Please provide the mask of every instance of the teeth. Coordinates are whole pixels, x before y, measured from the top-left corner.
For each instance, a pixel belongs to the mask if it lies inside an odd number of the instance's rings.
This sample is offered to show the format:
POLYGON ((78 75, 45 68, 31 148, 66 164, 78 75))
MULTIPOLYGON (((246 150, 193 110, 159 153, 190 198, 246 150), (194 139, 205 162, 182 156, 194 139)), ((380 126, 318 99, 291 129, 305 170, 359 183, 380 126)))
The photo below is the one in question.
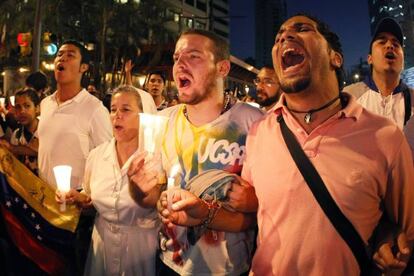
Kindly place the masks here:
POLYGON ((292 48, 288 48, 284 50, 282 54, 282 58, 283 57, 288 53, 291 52, 294 52, 295 54, 296 50, 297 49, 292 48))

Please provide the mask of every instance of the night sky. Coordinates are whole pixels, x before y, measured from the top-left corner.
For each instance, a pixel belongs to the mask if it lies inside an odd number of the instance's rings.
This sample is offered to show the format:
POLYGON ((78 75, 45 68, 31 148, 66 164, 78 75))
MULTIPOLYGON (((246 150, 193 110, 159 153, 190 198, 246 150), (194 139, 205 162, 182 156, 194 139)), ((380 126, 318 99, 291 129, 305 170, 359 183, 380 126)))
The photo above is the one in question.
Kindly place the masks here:
MULTIPOLYGON (((350 69, 352 65, 358 64, 361 57, 366 61, 370 39, 368 5, 367 0, 346 0, 334 1, 312 0, 287 0, 288 16, 293 15, 299 12, 305 12, 316 16, 321 19, 329 25, 333 31, 337 33, 340 37, 345 57, 345 65, 346 69, 350 69)), ((248 57, 254 57, 255 53, 254 30, 254 0, 230 0, 230 16, 244 16, 231 18, 230 33, 231 50, 232 54, 239 58, 244 59, 248 57)))

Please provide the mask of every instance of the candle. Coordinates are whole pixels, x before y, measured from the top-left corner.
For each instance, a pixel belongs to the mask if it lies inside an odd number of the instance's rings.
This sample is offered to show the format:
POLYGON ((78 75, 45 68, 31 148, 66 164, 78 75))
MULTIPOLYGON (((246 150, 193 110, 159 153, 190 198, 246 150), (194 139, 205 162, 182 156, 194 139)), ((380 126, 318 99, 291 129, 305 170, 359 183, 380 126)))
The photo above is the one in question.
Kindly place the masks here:
POLYGON ((144 147, 146 151, 150 154, 153 154, 155 149, 154 146, 155 148, 153 133, 152 129, 150 127, 146 127, 144 130, 144 147))
POLYGON ((15 96, 11 96, 9 97, 11 105, 14 106, 15 104, 15 96))
POLYGON ((178 172, 180 168, 179 164, 175 164, 172 168, 171 167, 170 174, 167 180, 167 195, 168 209, 171 209, 172 203, 172 199, 174 191, 174 189, 176 189, 178 188, 175 183, 175 177, 178 172))
MULTIPOLYGON (((61 192, 63 198, 65 199, 66 193, 69 192, 70 188, 71 173, 72 167, 67 165, 58 165, 60 166, 55 166, 53 169, 57 185, 58 190, 61 192)), ((64 201, 60 206, 60 211, 63 211, 62 212, 66 210, 66 201, 64 201)))

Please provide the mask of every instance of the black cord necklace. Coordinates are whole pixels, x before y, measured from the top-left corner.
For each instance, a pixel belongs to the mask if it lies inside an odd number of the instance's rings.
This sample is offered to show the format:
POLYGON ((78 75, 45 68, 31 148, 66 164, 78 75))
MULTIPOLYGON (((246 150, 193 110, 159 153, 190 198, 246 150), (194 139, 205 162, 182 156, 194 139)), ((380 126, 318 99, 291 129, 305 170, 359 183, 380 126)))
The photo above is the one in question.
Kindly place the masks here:
POLYGON ((306 124, 310 124, 312 121, 312 114, 316 112, 320 111, 330 106, 334 103, 340 98, 339 94, 338 96, 322 106, 318 108, 309 110, 307 111, 299 111, 291 109, 287 107, 288 110, 294 113, 306 113, 304 117, 304 121, 306 124))

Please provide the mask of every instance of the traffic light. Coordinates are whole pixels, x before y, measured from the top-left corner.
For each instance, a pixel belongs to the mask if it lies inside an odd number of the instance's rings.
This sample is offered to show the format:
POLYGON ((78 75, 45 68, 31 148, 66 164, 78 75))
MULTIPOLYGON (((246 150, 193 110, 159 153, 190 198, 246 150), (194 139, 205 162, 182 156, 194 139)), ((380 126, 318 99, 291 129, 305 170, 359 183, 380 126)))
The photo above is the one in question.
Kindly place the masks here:
POLYGON ((55 43, 55 35, 49 32, 45 32, 43 35, 43 47, 47 55, 55 55, 58 49, 57 50, 57 46, 55 43))
POLYGON ((32 39, 32 35, 29 31, 28 33, 18 33, 17 40, 18 44, 20 47, 20 55, 22 56, 26 56, 30 55, 32 50, 31 45, 32 39))

